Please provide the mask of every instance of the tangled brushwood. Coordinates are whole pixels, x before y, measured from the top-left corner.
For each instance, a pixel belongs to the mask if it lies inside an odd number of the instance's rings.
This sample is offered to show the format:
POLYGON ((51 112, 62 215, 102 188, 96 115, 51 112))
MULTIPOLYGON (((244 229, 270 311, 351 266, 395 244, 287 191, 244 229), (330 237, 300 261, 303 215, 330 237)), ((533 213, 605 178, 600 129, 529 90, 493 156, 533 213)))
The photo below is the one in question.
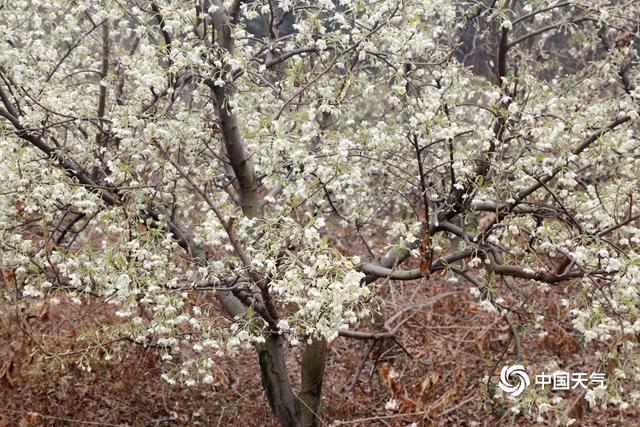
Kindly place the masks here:
MULTIPOLYGON (((640 140, 638 136, 640 3, 623 0, 391 0, 75 1, 3 0, 0 4, 0 261, 3 307, 18 307, 36 299, 52 305, 65 298, 80 306, 97 299, 114 308, 119 321, 93 330, 91 345, 111 354, 123 340, 151 348, 162 356, 165 380, 177 387, 213 383, 212 367, 246 348, 257 351, 263 388, 275 418, 285 426, 317 426, 327 348, 335 339, 383 339, 396 331, 362 327, 386 305, 383 288, 405 280, 426 286, 437 277, 468 288, 486 310, 505 317, 515 312, 536 315, 524 328, 537 331, 546 313, 532 312, 521 283, 567 288, 565 305, 588 353, 594 353, 608 382, 587 391, 588 406, 623 409, 640 403, 640 360, 637 347, 640 330, 640 140), (285 357, 289 351, 303 354, 298 367, 285 357), (300 369, 300 386, 292 384, 291 369, 300 369)), ((550 390, 529 389, 517 399, 496 395, 524 417, 572 424, 571 401, 556 398, 550 390)))

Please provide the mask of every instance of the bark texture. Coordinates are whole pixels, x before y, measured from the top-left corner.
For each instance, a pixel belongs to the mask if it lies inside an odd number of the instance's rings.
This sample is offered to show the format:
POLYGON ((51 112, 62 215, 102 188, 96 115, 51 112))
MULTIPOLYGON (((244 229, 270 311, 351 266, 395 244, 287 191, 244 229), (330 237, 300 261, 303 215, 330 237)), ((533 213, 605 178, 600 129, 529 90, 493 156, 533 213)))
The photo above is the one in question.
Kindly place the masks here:
POLYGON ((267 336, 265 343, 258 348, 258 353, 263 387, 266 393, 271 409, 281 426, 286 427, 295 427, 300 426, 300 416, 298 408, 297 399, 294 395, 291 386, 286 365, 284 347, 284 339, 281 335, 267 336))
POLYGON ((301 423, 302 427, 315 427, 321 425, 319 415, 321 397, 325 365, 325 357, 327 344, 325 340, 316 340, 306 346, 304 350, 301 369, 300 411, 301 423))

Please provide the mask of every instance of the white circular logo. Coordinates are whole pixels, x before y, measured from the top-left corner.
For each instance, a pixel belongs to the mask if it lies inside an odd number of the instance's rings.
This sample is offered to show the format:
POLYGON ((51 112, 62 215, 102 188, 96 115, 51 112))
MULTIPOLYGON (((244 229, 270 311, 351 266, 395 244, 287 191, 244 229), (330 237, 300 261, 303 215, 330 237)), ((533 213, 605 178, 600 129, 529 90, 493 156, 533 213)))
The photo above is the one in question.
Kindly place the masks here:
POLYGON ((514 397, 519 396, 530 384, 530 379, 522 365, 513 365, 511 366, 504 366, 501 371, 499 385, 500 389, 510 394, 514 397), (510 382, 511 378, 518 381, 514 384, 510 382))

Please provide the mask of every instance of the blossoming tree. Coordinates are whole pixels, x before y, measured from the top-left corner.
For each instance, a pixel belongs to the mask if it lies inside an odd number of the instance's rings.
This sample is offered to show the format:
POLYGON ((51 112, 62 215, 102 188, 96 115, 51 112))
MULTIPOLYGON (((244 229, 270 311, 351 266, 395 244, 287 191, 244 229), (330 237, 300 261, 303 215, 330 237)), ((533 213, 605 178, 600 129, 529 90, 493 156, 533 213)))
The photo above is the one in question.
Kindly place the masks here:
POLYGON ((100 331, 105 339, 124 339, 155 348, 164 356, 166 381, 187 386, 211 382, 212 359, 249 347, 258 351, 263 386, 276 419, 283 425, 316 425, 327 344, 337 338, 376 338, 356 327, 380 301, 380 282, 421 280, 428 284, 435 271, 468 284, 487 309, 505 312, 528 303, 517 287, 521 281, 578 288, 576 296, 566 301, 586 342, 604 340, 619 350, 600 356, 604 365, 614 358, 625 381, 615 381, 589 395, 594 402, 621 404, 637 399, 640 376, 636 344, 640 326, 639 201, 640 151, 637 135, 638 101, 637 35, 640 6, 635 2, 611 0, 433 0, 394 0, 118 1, 5 0, 0 4, 0 260, 7 299, 40 298, 55 303, 63 292, 79 305, 88 298, 104 298, 123 322, 100 331), (285 352, 302 350, 300 390, 292 386, 285 352), (511 305, 492 286, 500 279, 512 284, 511 305))

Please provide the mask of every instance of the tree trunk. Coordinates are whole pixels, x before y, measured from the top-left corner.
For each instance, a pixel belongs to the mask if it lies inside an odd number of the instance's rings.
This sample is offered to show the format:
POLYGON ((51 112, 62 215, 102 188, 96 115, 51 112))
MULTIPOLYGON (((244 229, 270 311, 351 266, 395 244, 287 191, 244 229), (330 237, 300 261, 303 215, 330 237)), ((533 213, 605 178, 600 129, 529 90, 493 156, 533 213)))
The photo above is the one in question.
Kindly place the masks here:
MULTIPOLYGON (((236 180, 238 196, 243 215, 250 218, 259 216, 260 212, 258 201, 257 182, 254 165, 239 128, 238 119, 229 102, 234 88, 227 81, 222 87, 209 80, 208 84, 214 94, 217 116, 220 122, 223 144, 236 180)), ((300 427, 300 415, 298 401, 292 390, 285 359, 285 338, 271 330, 264 344, 256 346, 261 372, 262 383, 273 413, 282 427, 300 427)), ((233 52, 234 44, 228 21, 233 18, 226 15, 222 0, 215 0, 217 9, 212 16, 218 44, 226 49, 229 53, 233 52)), ((237 307, 236 298, 224 293, 218 293, 220 300, 227 309, 237 307)), ((268 288, 261 288, 264 300, 268 300, 268 288)), ((230 73, 231 69, 227 66, 224 71, 230 73)))
POLYGON ((220 121, 223 142, 239 188, 239 201, 244 215, 248 217, 256 217, 259 213, 258 204, 257 183, 253 163, 251 159, 250 154, 246 148, 239 128, 237 118, 228 104, 227 94, 224 88, 213 85, 212 88, 216 101, 217 115, 220 121))
POLYGON ((300 426, 300 419, 297 400, 293 393, 285 362, 284 339, 281 335, 271 335, 266 338, 266 342, 258 348, 258 353, 263 387, 266 393, 272 411, 281 426, 286 427, 296 427, 300 426))
POLYGON ((325 340, 316 340, 306 346, 304 350, 301 369, 301 382, 300 403, 301 425, 304 427, 315 427, 320 425, 319 412, 324 374, 326 348, 327 344, 325 340))
MULTIPOLYGON (((284 339, 281 335, 269 335, 264 344, 256 346, 259 362, 263 387, 267 396, 269 404, 275 417, 282 427, 300 427, 300 415, 296 398, 293 393, 285 362, 284 339)), ((229 316, 234 317, 245 314, 246 308, 242 302, 229 291, 220 291, 216 294, 219 301, 229 316)))

